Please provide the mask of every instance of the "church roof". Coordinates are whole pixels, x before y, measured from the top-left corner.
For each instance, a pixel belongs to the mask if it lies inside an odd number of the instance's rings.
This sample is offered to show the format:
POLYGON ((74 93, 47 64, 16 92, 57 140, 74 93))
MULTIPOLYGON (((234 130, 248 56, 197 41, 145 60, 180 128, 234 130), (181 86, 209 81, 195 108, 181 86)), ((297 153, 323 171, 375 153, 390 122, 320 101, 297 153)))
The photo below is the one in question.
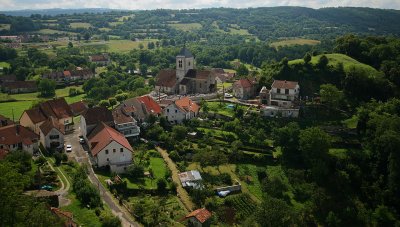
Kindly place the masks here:
POLYGON ((192 53, 185 47, 183 47, 178 55, 179 56, 183 56, 187 58, 189 58, 193 57, 192 53))

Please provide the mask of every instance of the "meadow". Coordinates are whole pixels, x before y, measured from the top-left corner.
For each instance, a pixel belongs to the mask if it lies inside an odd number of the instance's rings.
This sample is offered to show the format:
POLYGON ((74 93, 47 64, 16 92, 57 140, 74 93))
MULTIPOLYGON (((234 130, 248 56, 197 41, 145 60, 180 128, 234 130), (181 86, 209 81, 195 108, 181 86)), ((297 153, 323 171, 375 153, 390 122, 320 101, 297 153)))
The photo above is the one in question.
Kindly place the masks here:
POLYGON ((172 23, 174 24, 169 24, 169 26, 175 29, 183 31, 188 31, 197 30, 202 28, 202 25, 199 23, 172 23))
POLYGON ((275 48, 277 49, 280 47, 286 46, 301 45, 316 45, 321 43, 320 41, 316 40, 308 39, 298 38, 296 39, 292 39, 282 40, 274 42, 271 43, 270 46, 275 48))
POLYGON ((12 25, 8 24, 0 24, 0 30, 10 30, 10 26, 12 25))
POLYGON ((70 23, 71 28, 85 28, 87 29, 91 27, 91 24, 89 23, 75 22, 71 22, 73 23, 70 23))

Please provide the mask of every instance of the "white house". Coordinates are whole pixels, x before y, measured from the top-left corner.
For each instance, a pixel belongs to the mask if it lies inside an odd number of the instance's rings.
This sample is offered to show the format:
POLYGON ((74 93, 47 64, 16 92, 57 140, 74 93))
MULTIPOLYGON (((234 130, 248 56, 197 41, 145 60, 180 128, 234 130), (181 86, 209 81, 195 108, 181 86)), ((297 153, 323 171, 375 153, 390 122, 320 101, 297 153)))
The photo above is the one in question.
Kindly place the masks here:
POLYGON ((200 107, 194 102, 187 97, 185 97, 175 101, 164 108, 163 112, 169 122, 173 124, 177 124, 182 123, 183 120, 188 120, 193 118, 197 116, 199 112, 200 107))
POLYGON ((293 107, 294 103, 293 102, 297 100, 298 100, 299 96, 300 88, 298 82, 293 81, 279 80, 274 80, 274 81, 271 87, 269 101, 268 100, 268 105, 288 108, 293 107))
POLYGON ((112 113, 114 120, 114 124, 116 129, 120 132, 126 137, 128 138, 133 137, 138 137, 140 133, 140 128, 137 123, 137 122, 132 116, 129 112, 130 108, 125 106, 121 106, 120 108, 116 108, 112 113))
POLYGON ((109 167, 111 172, 121 173, 125 171, 128 166, 132 164, 132 157, 133 149, 124 135, 102 122, 101 121, 91 133, 88 138, 92 157, 94 162, 93 164, 99 167, 109 167))
POLYGON ((50 118, 40 125, 40 141, 42 145, 46 148, 56 148, 63 147, 64 143, 64 129, 63 125, 60 124, 56 118, 50 117, 50 118))

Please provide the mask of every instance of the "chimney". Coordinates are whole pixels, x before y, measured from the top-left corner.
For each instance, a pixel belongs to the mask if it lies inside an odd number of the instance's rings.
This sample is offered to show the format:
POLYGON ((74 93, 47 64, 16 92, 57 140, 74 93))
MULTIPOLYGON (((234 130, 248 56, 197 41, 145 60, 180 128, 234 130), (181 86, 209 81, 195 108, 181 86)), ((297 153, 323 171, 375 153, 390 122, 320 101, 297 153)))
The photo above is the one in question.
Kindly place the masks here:
POLYGON ((17 123, 16 125, 16 135, 19 135, 20 133, 20 128, 18 127, 20 127, 17 123))

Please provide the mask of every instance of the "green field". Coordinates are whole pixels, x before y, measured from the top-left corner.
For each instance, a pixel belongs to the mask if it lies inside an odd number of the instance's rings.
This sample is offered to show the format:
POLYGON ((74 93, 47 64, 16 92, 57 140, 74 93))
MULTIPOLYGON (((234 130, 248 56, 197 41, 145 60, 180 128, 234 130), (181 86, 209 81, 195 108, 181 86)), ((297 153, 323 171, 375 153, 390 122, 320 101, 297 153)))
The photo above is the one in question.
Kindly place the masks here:
MULTIPOLYGON (((354 67, 359 70, 365 72, 364 74, 369 76, 370 77, 380 77, 384 75, 371 66, 361 63, 354 59, 346 55, 342 54, 325 54, 325 55, 329 60, 328 66, 335 66, 341 63, 343 64, 345 72, 347 72, 353 67, 354 67)), ((296 64, 303 64, 305 60, 301 59, 297 59, 295 60, 289 61, 289 65, 296 64)), ((322 55, 317 55, 319 56, 313 56, 311 61, 310 63, 315 65, 316 64, 317 64, 319 60, 322 55)))
POLYGON ((77 35, 77 33, 71 32, 62 31, 58 30, 50 29, 42 29, 38 31, 38 33, 43 34, 64 34, 73 35, 77 35))
POLYGON ((317 40, 307 39, 297 38, 299 39, 292 39, 277 41, 270 44, 271 47, 277 48, 285 46, 300 45, 316 45, 321 43, 321 42, 317 40))
POLYGON ((169 24, 169 26, 178 30, 184 31, 188 31, 197 30, 202 28, 202 25, 199 23, 176 23, 172 24, 169 24))
POLYGON ((135 17, 135 15, 133 14, 131 15, 123 16, 116 19, 120 22, 123 22, 125 18, 126 21, 127 19, 135 17))
POLYGON ((0 68, 9 68, 10 66, 10 64, 6 62, 0 62, 0 68))
POLYGON ((0 30, 10 30, 10 26, 12 25, 8 24, 0 24, 0 30))
POLYGON ((113 27, 117 27, 115 26, 120 25, 124 23, 125 22, 119 21, 117 22, 111 22, 107 23, 109 24, 109 26, 113 27))
POLYGON ((106 27, 102 28, 99 28, 100 31, 104 31, 107 32, 113 30, 109 28, 104 28, 106 27))
MULTIPOLYGON (((29 109, 32 106, 33 102, 40 99, 38 96, 38 92, 34 93, 30 93, 20 94, 9 95, 8 97, 16 100, 18 101, 0 103, 0 114, 10 118, 12 118, 14 112, 14 117, 17 121, 25 109, 29 109)), ((71 87, 67 87, 65 88, 56 90, 56 96, 59 97, 65 97, 65 99, 68 104, 79 101, 83 99, 85 95, 83 94, 71 97, 68 96, 68 92, 71 87)), ((77 86, 76 88, 81 88, 81 86, 77 86)), ((76 86, 71 86, 74 87, 76 86)))
POLYGON ((71 28, 86 28, 86 29, 91 27, 91 24, 90 23, 76 22, 72 22, 74 23, 70 23, 71 28))
POLYGON ((145 40, 140 41, 122 40, 111 40, 105 43, 108 47, 110 52, 128 52, 132 50, 133 49, 138 49, 140 44, 144 45, 144 49, 147 49, 147 44, 150 42, 154 42, 158 40, 154 39, 147 39, 145 40))

